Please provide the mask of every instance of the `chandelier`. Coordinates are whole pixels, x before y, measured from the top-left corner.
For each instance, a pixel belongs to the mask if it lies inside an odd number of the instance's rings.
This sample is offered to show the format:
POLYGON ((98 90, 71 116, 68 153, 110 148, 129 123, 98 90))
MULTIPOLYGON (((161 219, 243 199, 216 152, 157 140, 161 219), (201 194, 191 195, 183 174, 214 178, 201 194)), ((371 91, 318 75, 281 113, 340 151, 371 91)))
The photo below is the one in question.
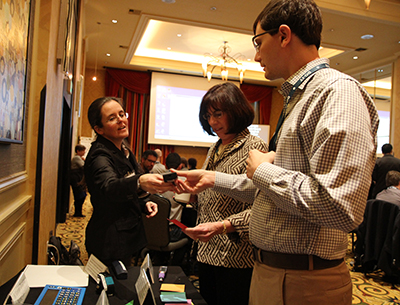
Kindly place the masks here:
POLYGON ((244 75, 245 69, 243 65, 237 61, 242 60, 246 57, 243 55, 238 53, 233 57, 227 54, 231 52, 231 48, 227 45, 228 41, 223 41, 223 45, 217 51, 221 54, 217 57, 213 56, 212 54, 206 53, 204 60, 202 64, 204 78, 207 76, 209 82, 211 80, 213 71, 216 67, 220 67, 221 74, 222 80, 228 80, 228 67, 237 69, 239 75, 240 83, 242 83, 244 75))

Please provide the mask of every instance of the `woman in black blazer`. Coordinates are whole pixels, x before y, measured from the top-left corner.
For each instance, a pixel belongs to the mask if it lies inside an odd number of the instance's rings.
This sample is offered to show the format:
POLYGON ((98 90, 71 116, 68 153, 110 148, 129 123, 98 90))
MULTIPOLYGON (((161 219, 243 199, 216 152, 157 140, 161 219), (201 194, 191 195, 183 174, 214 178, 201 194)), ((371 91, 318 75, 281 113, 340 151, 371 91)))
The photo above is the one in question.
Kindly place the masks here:
POLYGON ((140 175, 137 161, 134 155, 124 143, 124 139, 129 135, 128 122, 125 112, 119 99, 111 97, 105 97, 95 100, 90 106, 88 112, 88 119, 97 136, 90 149, 85 162, 85 177, 93 209, 93 213, 86 229, 86 239, 85 244, 88 255, 93 254, 105 264, 109 265, 113 260, 120 260, 125 264, 129 266, 131 262, 131 258, 147 244, 141 217, 143 211, 150 218, 157 213, 157 205, 151 201, 146 203, 140 199, 151 193, 163 192, 173 189, 172 183, 164 183, 161 175, 155 174, 140 175))

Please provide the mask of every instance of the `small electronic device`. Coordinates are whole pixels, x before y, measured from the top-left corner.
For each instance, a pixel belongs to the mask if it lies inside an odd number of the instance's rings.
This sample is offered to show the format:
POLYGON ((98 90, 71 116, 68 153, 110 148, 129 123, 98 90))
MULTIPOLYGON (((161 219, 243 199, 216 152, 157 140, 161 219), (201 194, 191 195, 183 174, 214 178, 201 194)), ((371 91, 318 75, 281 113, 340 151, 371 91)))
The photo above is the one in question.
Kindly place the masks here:
POLYGON ((46 285, 39 296, 34 305, 50 305, 63 304, 80 305, 82 304, 86 288, 78 287, 61 286, 53 285, 46 285))
POLYGON ((165 182, 173 182, 176 178, 177 180, 177 173, 175 172, 170 172, 163 174, 164 183, 165 182))
POLYGON ((119 279, 127 279, 128 275, 128 274, 127 270, 125 266, 121 261, 117 260, 112 262, 112 268, 114 272, 116 278, 119 279))
POLYGON ((102 290, 105 290, 108 296, 113 296, 114 294, 115 289, 114 285, 114 281, 111 275, 107 272, 103 272, 98 274, 98 283, 96 287, 96 291, 97 293, 101 293, 102 290))
POLYGON ((163 282, 167 271, 167 266, 160 266, 159 271, 159 273, 158 278, 160 282, 163 282))

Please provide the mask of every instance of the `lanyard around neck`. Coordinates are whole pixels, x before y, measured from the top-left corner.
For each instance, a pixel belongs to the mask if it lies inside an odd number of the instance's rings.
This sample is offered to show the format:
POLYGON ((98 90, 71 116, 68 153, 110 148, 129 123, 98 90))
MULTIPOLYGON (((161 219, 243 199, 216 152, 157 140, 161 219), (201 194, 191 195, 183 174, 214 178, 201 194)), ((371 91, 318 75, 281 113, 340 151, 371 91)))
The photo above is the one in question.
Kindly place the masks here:
POLYGON ((293 86, 289 93, 289 94, 286 99, 280 116, 276 127, 275 132, 269 143, 269 151, 274 151, 276 150, 276 146, 277 136, 280 129, 286 116, 286 109, 288 104, 294 93, 303 82, 311 75, 317 71, 324 68, 329 68, 329 66, 327 63, 323 63, 316 66, 306 72, 293 86))

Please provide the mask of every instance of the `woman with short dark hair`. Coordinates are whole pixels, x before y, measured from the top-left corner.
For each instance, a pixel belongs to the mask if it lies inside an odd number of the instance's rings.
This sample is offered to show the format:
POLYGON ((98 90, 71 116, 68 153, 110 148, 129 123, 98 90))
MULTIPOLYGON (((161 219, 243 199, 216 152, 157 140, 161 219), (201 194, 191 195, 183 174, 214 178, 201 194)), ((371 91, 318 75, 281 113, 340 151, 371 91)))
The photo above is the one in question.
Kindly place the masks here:
MULTIPOLYGON (((198 195, 198 202, 194 204, 198 212, 198 227, 185 229, 184 232, 198 242, 197 259, 199 263, 199 275, 200 291, 207 304, 248 304, 249 292, 253 266, 252 247, 249 241, 248 228, 251 204, 237 200, 210 189, 206 189, 198 195), (204 232, 209 232, 209 238, 203 238, 204 232), (227 227, 231 233, 227 234, 227 227)), ((254 110, 240 89, 232 83, 226 82, 212 87, 204 96, 201 103, 199 117, 204 130, 211 135, 217 135, 219 139, 209 150, 203 169, 237 175, 246 173, 246 161, 249 151, 255 149, 263 151, 268 151, 268 145, 260 138, 251 135, 247 127, 252 124, 254 117, 254 110)))

